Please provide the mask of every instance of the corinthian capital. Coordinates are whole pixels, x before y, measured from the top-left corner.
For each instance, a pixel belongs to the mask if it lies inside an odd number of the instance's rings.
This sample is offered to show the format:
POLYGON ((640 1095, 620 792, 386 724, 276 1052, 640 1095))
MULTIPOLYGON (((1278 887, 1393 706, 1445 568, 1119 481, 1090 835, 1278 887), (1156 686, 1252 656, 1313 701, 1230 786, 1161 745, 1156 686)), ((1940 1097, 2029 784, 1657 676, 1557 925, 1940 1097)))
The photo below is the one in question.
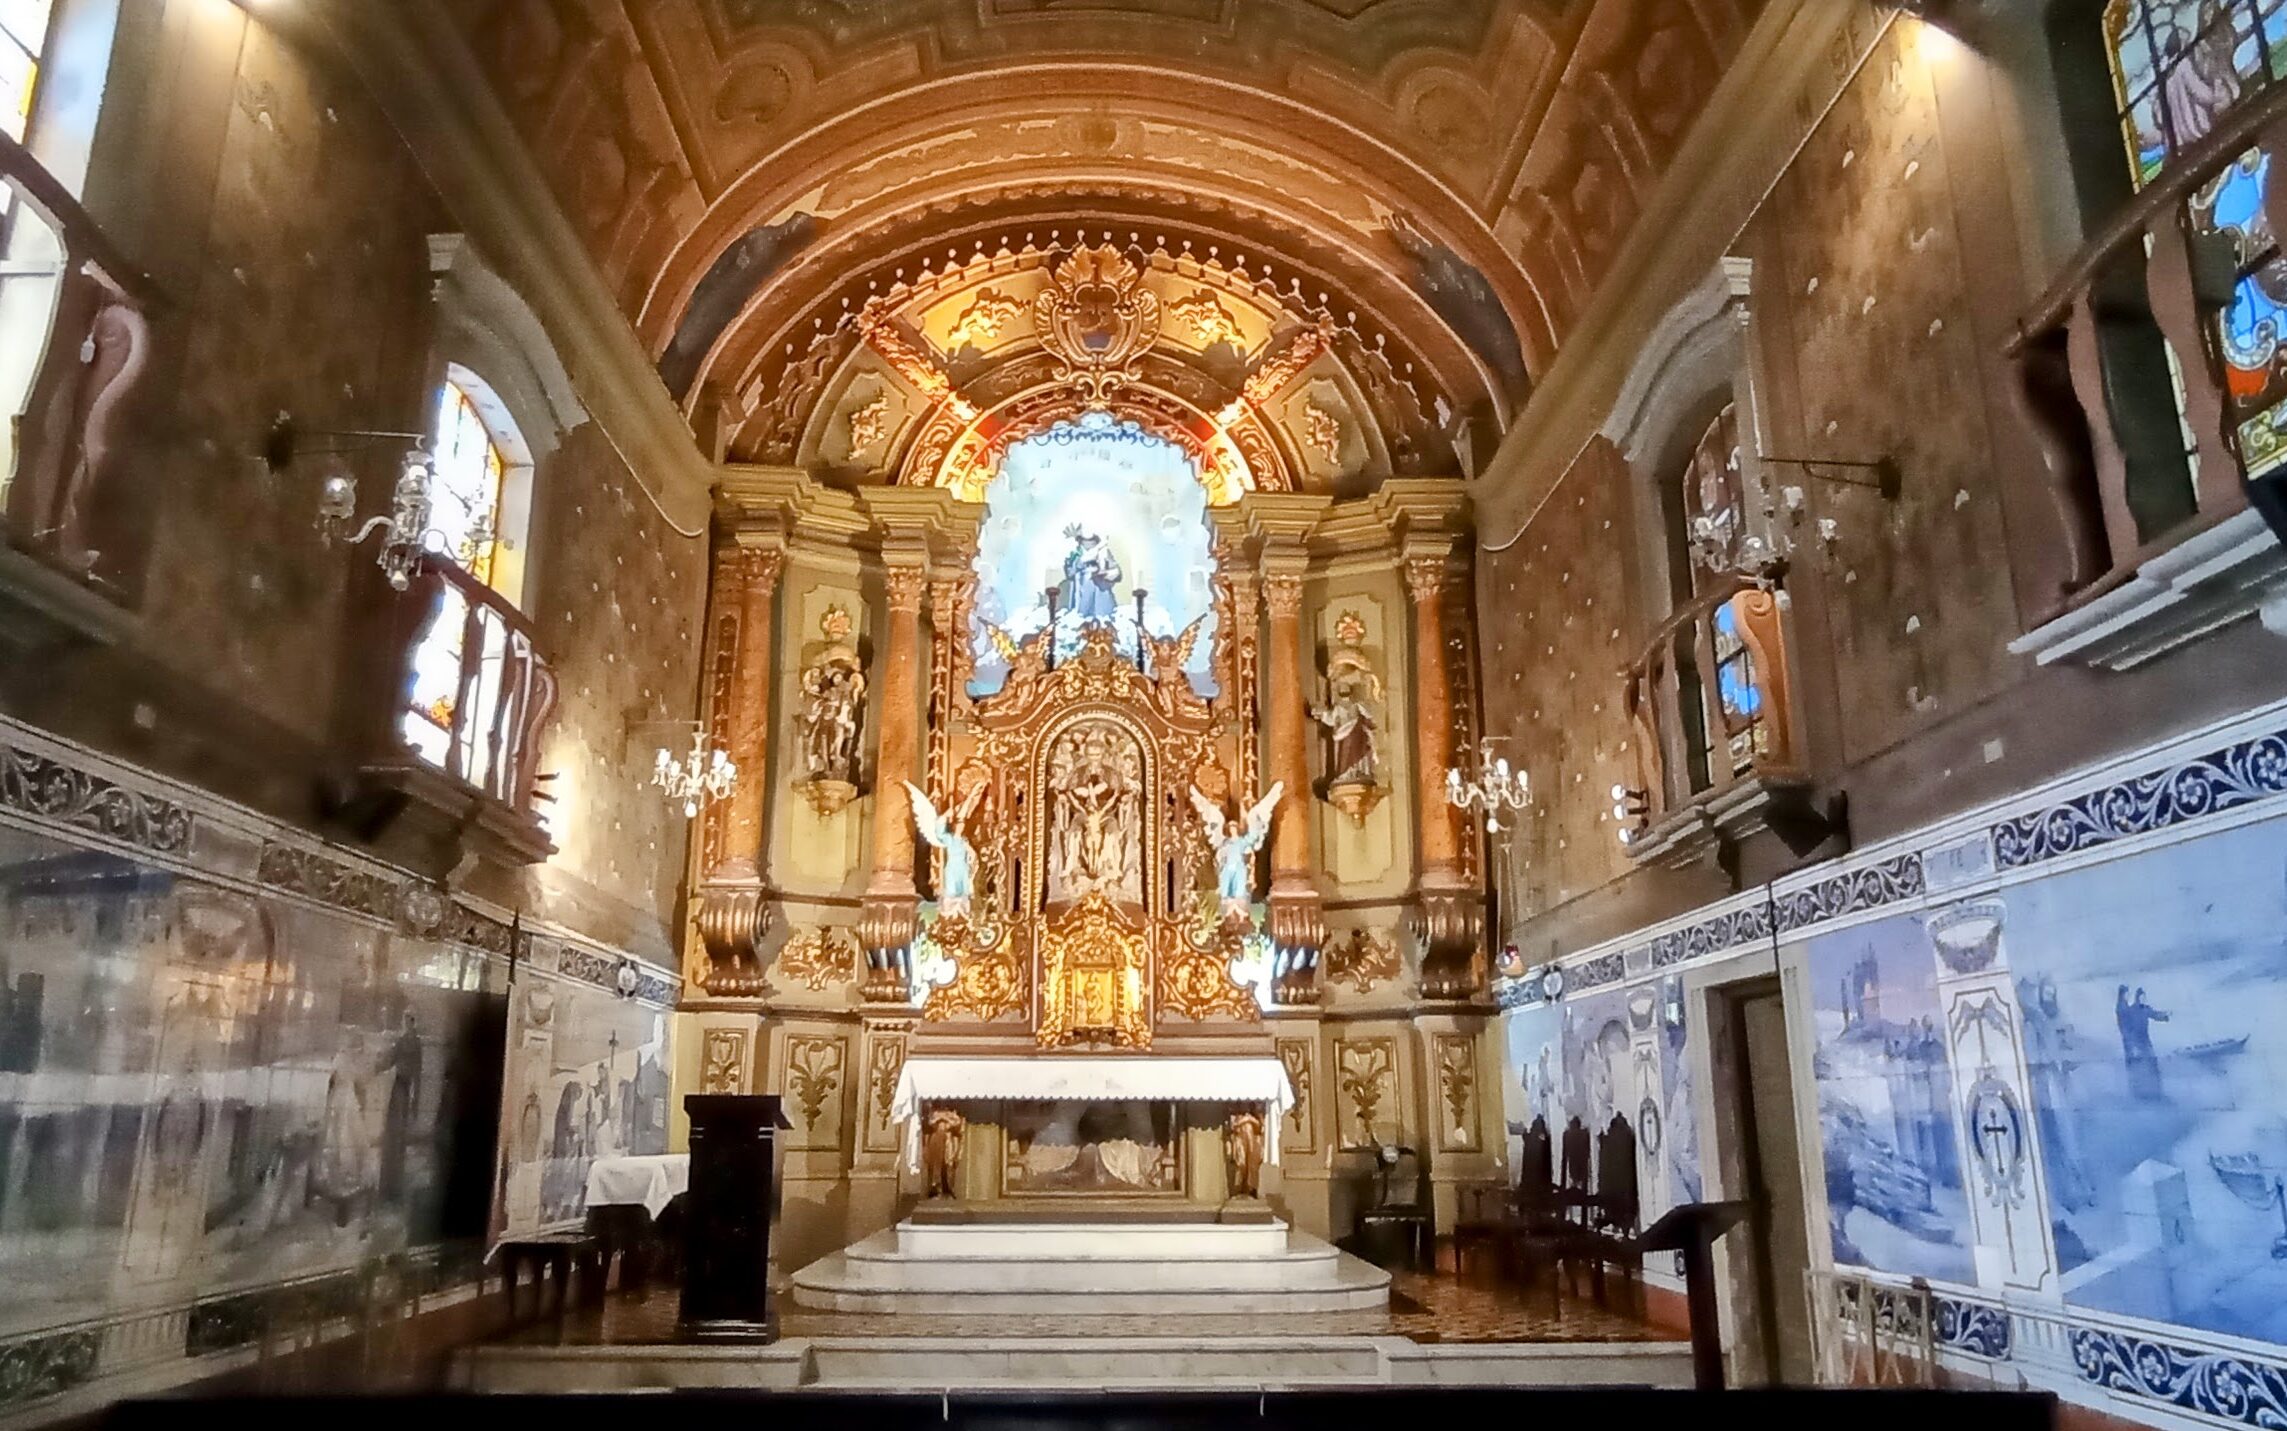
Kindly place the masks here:
POLYGON ((926 570, 920 567, 892 566, 884 570, 884 580, 889 612, 901 615, 919 615, 928 582, 926 570))
POLYGON ((1404 575, 1410 597, 1417 603, 1426 603, 1438 599, 1442 594, 1450 578, 1450 558, 1444 554, 1410 556, 1404 562, 1404 575))
POLYGON ((1265 605, 1273 620, 1292 620, 1298 618, 1302 609, 1303 579, 1298 573, 1268 573, 1263 577, 1262 588, 1265 605))

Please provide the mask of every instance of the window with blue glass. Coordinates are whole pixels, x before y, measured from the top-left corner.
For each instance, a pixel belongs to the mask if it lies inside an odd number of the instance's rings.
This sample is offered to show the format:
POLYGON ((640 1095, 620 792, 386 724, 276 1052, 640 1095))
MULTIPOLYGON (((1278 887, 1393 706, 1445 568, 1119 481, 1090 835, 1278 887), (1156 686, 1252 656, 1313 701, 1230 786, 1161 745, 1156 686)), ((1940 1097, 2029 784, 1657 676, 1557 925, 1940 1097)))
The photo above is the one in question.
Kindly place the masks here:
MULTIPOLYGON (((2287 0, 2109 0, 2102 17, 2121 133, 2133 181, 2140 188, 2160 174, 2173 157, 2206 136, 2225 113, 2287 73, 2287 0)), ((2209 360, 2222 383, 2242 467, 2251 478, 2287 464, 2287 263, 2264 210, 2271 161, 2252 148, 2189 198, 2183 218, 2200 268, 2228 269, 2229 295, 2215 319, 2209 360)))

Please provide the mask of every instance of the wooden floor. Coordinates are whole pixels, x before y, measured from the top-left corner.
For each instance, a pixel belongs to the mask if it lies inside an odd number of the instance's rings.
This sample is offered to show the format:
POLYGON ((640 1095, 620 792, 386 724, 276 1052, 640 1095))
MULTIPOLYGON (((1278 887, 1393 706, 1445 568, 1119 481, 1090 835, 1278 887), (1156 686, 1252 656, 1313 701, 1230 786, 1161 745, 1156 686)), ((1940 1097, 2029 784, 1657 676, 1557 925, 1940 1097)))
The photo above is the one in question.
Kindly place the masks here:
MULTIPOLYGON (((1608 1343, 1682 1340, 1679 1334, 1581 1298, 1558 1295, 1547 1287, 1525 1288, 1459 1279, 1451 1273, 1395 1272, 1387 1311, 1313 1314, 1305 1327, 1265 1326, 1261 1316, 950 1316, 919 1314, 884 1316, 810 1311, 783 1299, 777 1304, 782 1338, 952 1338, 1027 1336, 1106 1338, 1241 1336, 1299 1332, 1323 1336, 1396 1336, 1424 1344, 1608 1343)), ((676 1344, 679 1293, 670 1285, 632 1294, 614 1293, 600 1306, 575 1309, 560 1321, 546 1319, 503 1336, 502 1341, 518 1345, 648 1346, 676 1344)))

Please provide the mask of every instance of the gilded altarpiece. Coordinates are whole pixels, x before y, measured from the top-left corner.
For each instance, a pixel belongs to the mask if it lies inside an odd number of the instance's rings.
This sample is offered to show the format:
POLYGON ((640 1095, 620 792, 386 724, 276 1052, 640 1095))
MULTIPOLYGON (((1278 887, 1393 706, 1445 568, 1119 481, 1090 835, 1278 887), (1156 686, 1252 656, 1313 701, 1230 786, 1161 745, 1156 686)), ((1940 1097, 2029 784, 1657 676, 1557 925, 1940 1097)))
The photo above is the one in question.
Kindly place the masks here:
POLYGON ((1218 928, 1211 893, 1213 860, 1188 793, 1193 787, 1224 803, 1232 785, 1222 758, 1225 724, 1183 669, 1197 632, 1147 640, 1142 662, 1116 650, 1109 627, 1085 631, 1076 652, 1052 667, 1045 633, 1022 643, 1000 637, 1009 675, 998 692, 974 701, 965 741, 953 742, 948 801, 977 811, 967 835, 978 857, 977 888, 966 917, 941 917, 930 933, 951 969, 925 995, 923 1017, 929 1025, 995 1025, 1036 1048, 1150 1049, 1161 1032, 1260 1023, 1255 994, 1230 973, 1244 930, 1218 928))

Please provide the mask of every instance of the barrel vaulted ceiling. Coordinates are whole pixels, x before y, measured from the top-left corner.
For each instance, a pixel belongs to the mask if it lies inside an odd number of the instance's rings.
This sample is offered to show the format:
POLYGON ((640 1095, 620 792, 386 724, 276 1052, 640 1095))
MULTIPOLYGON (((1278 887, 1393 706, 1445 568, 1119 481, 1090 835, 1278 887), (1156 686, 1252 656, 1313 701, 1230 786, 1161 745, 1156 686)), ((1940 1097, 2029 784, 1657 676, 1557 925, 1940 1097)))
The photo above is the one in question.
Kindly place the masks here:
POLYGON ((732 459, 799 463, 847 475, 955 482, 1018 434, 1070 408, 1075 371, 1056 341, 1058 314, 1121 312, 1136 343, 1112 381, 1121 413, 1168 428, 1254 485, 1331 487, 1482 463, 1582 310, 1642 204, 1746 33, 1761 0, 472 0, 455 8, 500 97, 697 431, 732 459))

